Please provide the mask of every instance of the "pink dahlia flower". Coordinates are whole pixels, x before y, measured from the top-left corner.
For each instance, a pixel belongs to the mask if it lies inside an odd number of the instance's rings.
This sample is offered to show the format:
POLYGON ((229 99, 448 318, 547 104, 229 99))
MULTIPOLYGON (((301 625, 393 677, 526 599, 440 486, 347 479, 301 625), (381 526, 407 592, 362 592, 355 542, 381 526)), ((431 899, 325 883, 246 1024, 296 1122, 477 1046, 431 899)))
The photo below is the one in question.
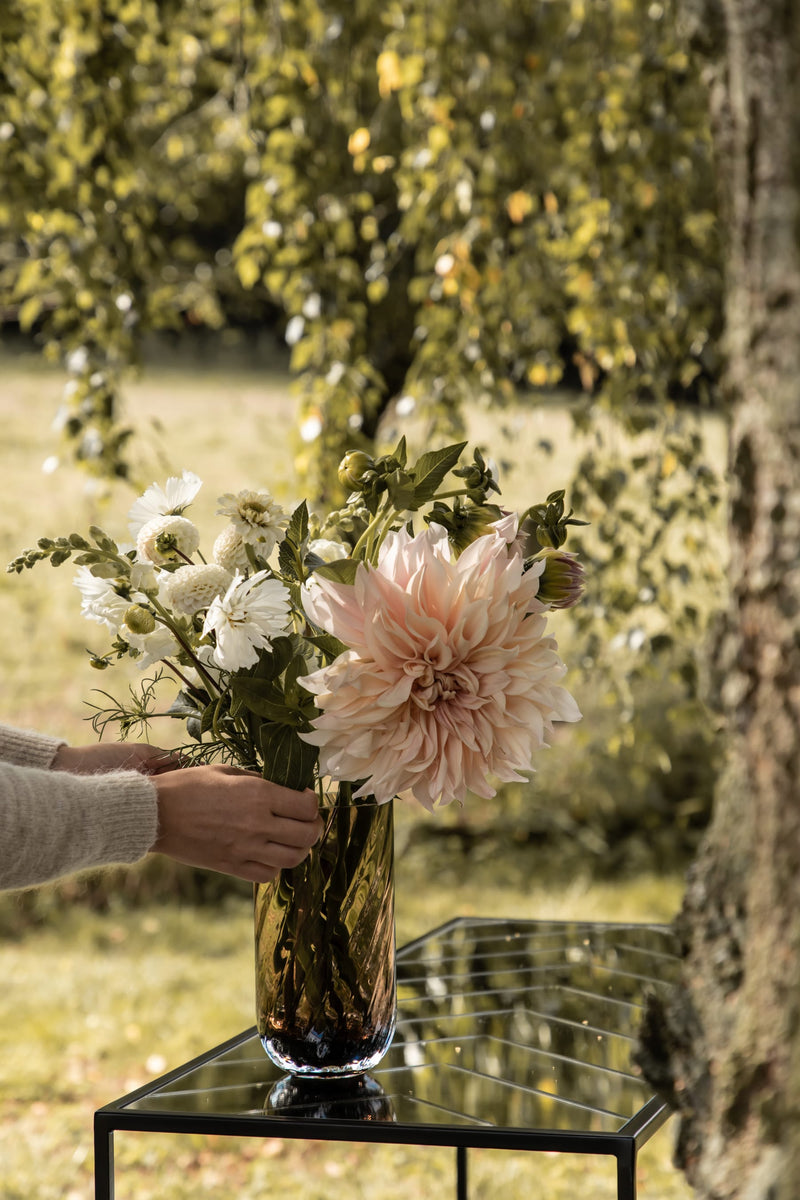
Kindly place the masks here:
POLYGON ((566 672, 553 638, 545 633, 544 605, 537 599, 538 567, 524 573, 522 556, 509 544, 516 535, 516 522, 501 521, 490 534, 478 538, 457 559, 452 556, 445 529, 436 524, 414 537, 403 531, 387 536, 376 567, 360 564, 353 586, 315 576, 306 590, 305 607, 310 619, 350 647, 330 665, 304 677, 303 684, 316 695, 321 714, 304 740, 320 747, 320 771, 338 780, 367 780, 354 795, 374 794, 381 803, 408 789, 428 809, 462 799, 468 790, 486 798, 495 794, 488 777, 518 782, 555 721, 575 721, 581 718, 575 701, 558 682, 566 672))

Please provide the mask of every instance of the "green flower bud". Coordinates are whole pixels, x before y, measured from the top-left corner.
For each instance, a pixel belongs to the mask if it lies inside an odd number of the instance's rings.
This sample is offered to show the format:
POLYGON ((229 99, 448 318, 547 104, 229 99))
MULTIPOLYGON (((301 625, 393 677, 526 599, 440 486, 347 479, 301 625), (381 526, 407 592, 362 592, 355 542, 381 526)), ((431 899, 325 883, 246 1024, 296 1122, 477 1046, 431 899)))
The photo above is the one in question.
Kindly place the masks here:
POLYGON ((584 590, 584 569, 574 553, 548 548, 535 558, 525 563, 529 567, 535 563, 544 561, 544 569, 539 578, 539 586, 537 597, 542 603, 548 604, 553 608, 570 608, 579 602, 584 590))
POLYGON ((448 540, 458 555, 478 538, 490 532, 493 524, 503 516, 503 512, 498 506, 489 504, 466 504, 457 500, 453 510, 441 502, 435 502, 429 514, 425 514, 424 519, 428 524, 439 524, 447 530, 448 540))
POLYGON ((373 469, 375 461, 363 451, 352 450, 348 452, 341 461, 338 470, 338 477, 342 486, 355 490, 359 489, 365 473, 373 469))
POLYGON ((135 634, 150 634, 155 628, 156 622, 152 613, 147 609, 140 605, 132 605, 126 610, 124 620, 125 625, 135 634))

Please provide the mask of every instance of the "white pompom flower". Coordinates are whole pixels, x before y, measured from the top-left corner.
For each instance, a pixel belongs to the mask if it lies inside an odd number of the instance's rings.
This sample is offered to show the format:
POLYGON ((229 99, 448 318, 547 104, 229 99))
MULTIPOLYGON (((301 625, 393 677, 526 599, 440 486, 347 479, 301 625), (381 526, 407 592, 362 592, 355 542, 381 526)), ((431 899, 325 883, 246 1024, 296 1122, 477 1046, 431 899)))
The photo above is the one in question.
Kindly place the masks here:
POLYGON ((241 534, 233 524, 229 524, 219 535, 215 541, 212 550, 212 557, 215 563, 229 571, 233 574, 239 571, 243 573, 248 569, 249 563, 245 541, 241 534))
POLYGON ((269 646, 272 639, 286 630, 290 611, 289 593, 285 586, 266 571, 260 571, 247 580, 237 574, 224 596, 215 598, 208 610, 203 627, 204 636, 214 632, 216 642, 214 660, 223 670, 233 671, 254 665, 258 659, 258 650, 269 646))
POLYGON ((200 546, 200 535, 196 526, 186 518, 179 516, 159 516, 143 525, 137 537, 136 547, 139 560, 160 566, 180 558, 188 559, 200 546))
POLYGON ((289 524, 289 516, 268 491, 242 490, 236 494, 226 493, 218 499, 217 515, 229 516, 233 526, 244 542, 256 545, 262 557, 267 558, 289 524))
POLYGON ((166 607, 175 613, 190 616, 209 607, 213 600, 226 592, 232 581, 232 573, 217 564, 184 565, 171 573, 162 573, 159 597, 166 607))
POLYGON ((137 539, 143 526, 156 518, 164 516, 180 516, 195 498, 202 484, 198 476, 192 472, 184 470, 180 477, 169 477, 163 490, 157 483, 153 483, 133 505, 128 514, 129 527, 132 538, 137 539))

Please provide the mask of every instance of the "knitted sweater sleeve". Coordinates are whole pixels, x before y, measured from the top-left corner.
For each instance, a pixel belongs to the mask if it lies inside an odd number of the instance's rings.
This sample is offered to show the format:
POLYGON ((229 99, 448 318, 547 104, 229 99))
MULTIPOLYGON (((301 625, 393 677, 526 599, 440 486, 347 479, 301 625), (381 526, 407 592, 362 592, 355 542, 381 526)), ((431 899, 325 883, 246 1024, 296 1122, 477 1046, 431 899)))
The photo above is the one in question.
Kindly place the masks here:
POLYGON ((35 885, 86 867, 139 861, 150 849, 157 838, 157 796, 155 786, 147 776, 132 770, 93 775, 78 775, 48 769, 61 740, 0 726, 0 890, 35 885))

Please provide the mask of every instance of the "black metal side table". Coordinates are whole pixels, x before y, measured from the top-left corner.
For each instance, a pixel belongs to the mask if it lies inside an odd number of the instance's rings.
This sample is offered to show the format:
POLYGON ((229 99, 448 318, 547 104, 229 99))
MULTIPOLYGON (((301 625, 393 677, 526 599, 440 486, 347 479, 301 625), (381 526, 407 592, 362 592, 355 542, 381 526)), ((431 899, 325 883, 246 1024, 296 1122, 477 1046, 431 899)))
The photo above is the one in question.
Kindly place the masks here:
POLYGON ((665 1105, 632 1070, 631 1053, 645 993, 664 989, 675 977, 678 961, 673 933, 661 926, 459 918, 398 950, 399 1000, 397 1032, 389 1053, 371 1075, 329 1083, 307 1083, 281 1074, 266 1057, 253 1028, 97 1111, 95 1115, 95 1200, 114 1200, 113 1136, 115 1130, 209 1134, 455 1147, 457 1200, 467 1200, 467 1154, 469 1147, 605 1155, 616 1158, 618 1200, 636 1200, 636 1157, 641 1147, 669 1116, 665 1105))

